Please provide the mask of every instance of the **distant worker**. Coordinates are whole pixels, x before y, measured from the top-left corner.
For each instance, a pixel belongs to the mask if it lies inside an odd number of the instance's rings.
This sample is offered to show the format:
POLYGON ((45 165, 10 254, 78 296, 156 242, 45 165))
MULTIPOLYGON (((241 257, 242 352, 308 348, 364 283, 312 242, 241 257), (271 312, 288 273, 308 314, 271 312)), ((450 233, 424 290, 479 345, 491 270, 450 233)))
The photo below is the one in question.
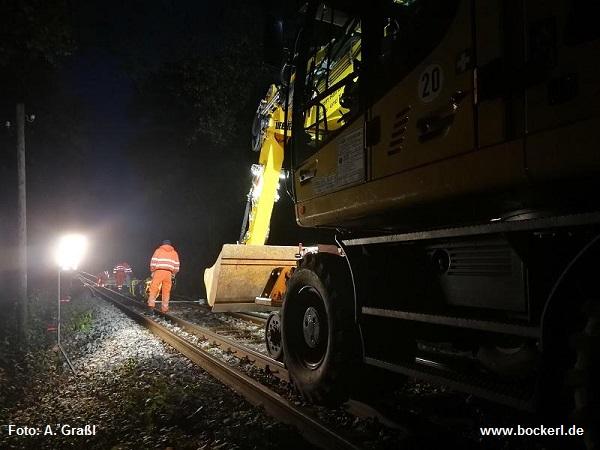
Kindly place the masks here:
POLYGON ((104 271, 99 273, 97 276, 97 285, 101 287, 104 287, 106 284, 108 280, 110 275, 108 270, 104 270, 104 271))
POLYGON ((116 281, 116 285, 117 289, 121 290, 123 285, 126 281, 126 277, 132 272, 130 265, 126 262, 121 262, 116 265, 113 269, 113 273, 115 274, 116 281))
POLYGON ((152 278, 148 300, 148 306, 153 309, 160 289, 162 292, 162 300, 161 311, 164 313, 168 312, 169 301, 172 282, 179 270, 180 266, 179 257, 169 240, 164 240, 161 245, 155 251, 151 259, 150 265, 150 269, 152 273, 152 278))
POLYGON ((126 279, 125 277, 125 282, 124 282, 128 289, 131 285, 132 275, 132 270, 130 266, 128 271, 127 269, 125 272, 126 279))

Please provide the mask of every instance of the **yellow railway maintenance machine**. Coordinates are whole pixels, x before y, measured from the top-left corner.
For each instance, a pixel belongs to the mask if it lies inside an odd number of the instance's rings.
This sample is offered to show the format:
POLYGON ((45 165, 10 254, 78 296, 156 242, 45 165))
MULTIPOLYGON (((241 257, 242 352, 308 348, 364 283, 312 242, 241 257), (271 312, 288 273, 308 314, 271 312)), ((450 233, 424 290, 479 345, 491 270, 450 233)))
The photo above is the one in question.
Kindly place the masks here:
MULTIPOLYGON (((319 402, 340 402, 356 387, 365 367, 374 366, 405 375, 424 378, 494 401, 521 408, 574 413, 566 422, 582 424, 589 447, 596 443, 600 413, 600 296, 596 278, 600 249, 599 179, 600 165, 600 27, 596 26, 600 11, 597 2, 573 1, 376 0, 367 2, 310 2, 302 9, 305 19, 294 44, 291 76, 279 91, 281 113, 289 112, 276 140, 289 158, 298 225, 306 227, 326 227, 338 229, 337 245, 299 251, 283 293, 281 331, 284 360, 293 381, 306 398, 319 402)), ((236 283, 245 283, 241 270, 236 283)))
POLYGON ((279 196, 279 186, 285 172, 281 170, 284 158, 284 141, 286 132, 284 118, 284 103, 280 89, 273 84, 269 89, 265 98, 259 104, 253 129, 253 150, 259 152, 259 163, 252 166, 253 182, 247 197, 248 202, 239 243, 235 244, 225 244, 214 265, 205 271, 204 277, 208 303, 214 312, 223 311, 271 310, 279 308, 282 302, 285 283, 296 265, 297 246, 266 246, 273 206, 279 196))

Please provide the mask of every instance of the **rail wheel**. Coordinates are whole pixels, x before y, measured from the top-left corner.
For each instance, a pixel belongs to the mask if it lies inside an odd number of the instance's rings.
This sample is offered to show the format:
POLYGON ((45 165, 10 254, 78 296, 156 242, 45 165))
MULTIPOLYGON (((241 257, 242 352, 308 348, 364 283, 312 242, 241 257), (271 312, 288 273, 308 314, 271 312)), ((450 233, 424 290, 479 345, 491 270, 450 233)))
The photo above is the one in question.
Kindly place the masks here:
POLYGON ((315 403, 336 404, 346 400, 354 382, 352 369, 357 363, 359 354, 358 335, 354 321, 354 305, 349 276, 344 260, 336 255, 324 254, 306 256, 288 282, 282 313, 283 346, 286 365, 290 373, 292 381, 305 398, 315 403))
POLYGON ((489 370, 500 375, 515 379, 528 378, 538 364, 539 354, 535 346, 530 342, 523 342, 518 344, 516 343, 511 346, 497 345, 481 345, 477 353, 477 357, 481 364, 489 370))
POLYGON ((281 330, 281 320, 280 315, 276 312, 272 312, 268 318, 265 327, 265 341, 268 354, 274 359, 279 361, 283 361, 283 350, 281 330))

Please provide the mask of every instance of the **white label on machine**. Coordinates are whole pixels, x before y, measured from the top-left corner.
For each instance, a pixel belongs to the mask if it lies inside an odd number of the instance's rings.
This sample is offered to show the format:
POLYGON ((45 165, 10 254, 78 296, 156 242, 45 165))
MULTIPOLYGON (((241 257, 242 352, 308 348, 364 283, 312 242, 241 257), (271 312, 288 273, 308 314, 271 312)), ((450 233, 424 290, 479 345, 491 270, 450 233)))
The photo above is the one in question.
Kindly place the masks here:
POLYGON ((319 195, 336 190, 336 184, 337 174, 333 173, 327 176, 315 177, 312 182, 314 192, 319 195))
POLYGON ((337 187, 362 181, 364 181, 365 172, 364 165, 364 139, 363 126, 340 136, 338 144, 337 171, 337 187))
POLYGON ((347 132, 340 136, 337 146, 337 163, 335 171, 325 176, 317 176, 312 181, 313 190, 317 195, 321 195, 335 191, 344 186, 364 181, 365 177, 364 135, 363 128, 360 128, 347 132))

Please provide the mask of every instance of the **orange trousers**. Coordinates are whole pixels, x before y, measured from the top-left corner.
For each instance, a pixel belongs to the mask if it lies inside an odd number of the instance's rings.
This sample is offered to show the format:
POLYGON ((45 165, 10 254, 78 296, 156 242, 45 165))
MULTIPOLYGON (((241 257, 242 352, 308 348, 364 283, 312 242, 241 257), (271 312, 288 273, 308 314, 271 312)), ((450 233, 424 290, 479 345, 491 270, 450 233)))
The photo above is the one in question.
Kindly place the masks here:
POLYGON ((155 306, 155 301, 158 295, 160 289, 162 292, 162 303, 161 310, 167 311, 170 297, 170 293, 172 285, 172 273, 168 270, 157 269, 153 272, 148 301, 148 306, 152 308, 155 306))
POLYGON ((118 288, 122 287, 122 286, 124 283, 126 277, 124 271, 117 271, 116 274, 116 283, 118 288))

